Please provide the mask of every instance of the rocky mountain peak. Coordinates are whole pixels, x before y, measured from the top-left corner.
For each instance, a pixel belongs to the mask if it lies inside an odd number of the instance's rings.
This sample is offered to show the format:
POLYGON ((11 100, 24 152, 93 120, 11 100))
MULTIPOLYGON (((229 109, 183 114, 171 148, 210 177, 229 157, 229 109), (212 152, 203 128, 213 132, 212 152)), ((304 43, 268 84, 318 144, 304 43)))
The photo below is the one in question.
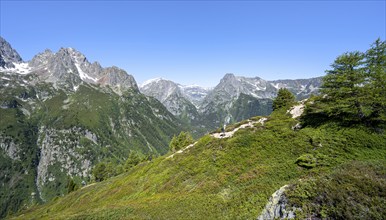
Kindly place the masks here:
POLYGON ((57 53, 58 56, 65 57, 65 58, 73 60, 75 62, 81 63, 84 62, 88 62, 86 57, 81 53, 78 51, 74 49, 69 47, 70 48, 61 48, 57 53))
POLYGON ((194 103, 184 91, 184 86, 178 84, 172 81, 160 78, 152 79, 145 82, 141 85, 140 90, 143 94, 153 97, 160 101, 172 114, 177 115, 185 115, 189 120, 193 120, 197 119, 198 115, 196 107, 191 103, 194 103))
POLYGON ((39 53, 33 57, 29 64, 32 67, 38 67, 43 65, 47 65, 48 61, 51 59, 54 54, 51 50, 47 49, 43 52, 39 53))
POLYGON ((115 66, 104 68, 97 62, 91 63, 88 60, 85 55, 73 48, 69 47, 67 48, 61 48, 55 53, 49 50, 47 50, 37 55, 28 63, 29 67, 33 68, 33 72, 38 75, 40 79, 57 84, 66 85, 65 87, 75 90, 79 84, 85 82, 93 84, 99 84, 105 86, 111 86, 115 88, 114 90, 118 92, 122 92, 122 90, 130 89, 139 90, 134 77, 128 74, 123 70, 115 66))
POLYGON ((227 73, 227 75, 226 73, 222 79, 221 78, 220 84, 223 83, 227 82, 231 82, 237 80, 236 76, 232 73, 227 73))
POLYGON ((155 78, 157 79, 152 79, 145 82, 141 85, 140 90, 141 92, 145 94, 153 97, 157 99, 161 102, 165 102, 169 97, 173 95, 174 96, 183 97, 182 91, 180 89, 178 85, 172 81, 160 78, 155 78))
POLYGON ((15 49, 13 49, 11 45, 3 38, 0 35, 0 67, 5 68, 13 68, 16 66, 12 63, 18 63, 22 62, 22 59, 15 49))
MULTIPOLYGON (((128 72, 125 71, 115 66, 114 66, 102 69, 101 76, 97 81, 97 83, 106 86, 108 85, 119 88, 119 90, 132 89, 136 91, 140 91, 135 80, 133 76, 126 73, 128 72)), ((100 64, 97 63, 93 63, 90 68, 96 67, 100 64)))

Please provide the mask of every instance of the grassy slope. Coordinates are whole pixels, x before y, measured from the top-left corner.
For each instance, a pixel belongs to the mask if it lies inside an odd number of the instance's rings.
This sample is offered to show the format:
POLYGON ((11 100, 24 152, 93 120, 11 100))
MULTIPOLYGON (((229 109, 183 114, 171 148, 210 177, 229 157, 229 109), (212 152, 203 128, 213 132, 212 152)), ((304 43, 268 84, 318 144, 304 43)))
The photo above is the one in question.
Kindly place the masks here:
POLYGON ((182 219, 251 219, 256 218, 264 207, 271 194, 283 185, 299 183, 299 179, 306 180, 333 173, 336 168, 355 160, 378 164, 382 168, 386 168, 386 135, 374 134, 360 128, 340 128, 330 124, 316 129, 312 128, 305 128, 295 132, 291 128, 296 121, 278 112, 271 115, 270 120, 263 126, 238 131, 233 138, 225 139, 215 139, 208 136, 202 137, 195 146, 171 159, 159 158, 151 162, 140 164, 128 173, 115 177, 104 182, 88 186, 43 206, 39 206, 26 211, 16 218, 25 219, 93 219, 105 218, 112 219, 182 219), (304 154, 312 154, 316 159, 316 166, 311 169, 302 168, 295 164, 296 159, 304 154))

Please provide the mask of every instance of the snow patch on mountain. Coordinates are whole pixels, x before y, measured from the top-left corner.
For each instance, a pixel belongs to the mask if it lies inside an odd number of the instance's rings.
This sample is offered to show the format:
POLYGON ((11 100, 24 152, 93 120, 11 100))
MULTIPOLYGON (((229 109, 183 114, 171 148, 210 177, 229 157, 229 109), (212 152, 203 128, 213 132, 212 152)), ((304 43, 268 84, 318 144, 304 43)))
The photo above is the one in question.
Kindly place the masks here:
POLYGON ((14 62, 12 63, 14 67, 8 68, 4 68, 0 67, 0 71, 15 73, 17 73, 23 75, 29 74, 32 70, 28 63, 24 63, 22 62, 18 63, 14 62))
POLYGON ((84 80, 88 79, 94 81, 92 82, 97 82, 97 79, 91 77, 81 69, 80 64, 76 62, 75 65, 78 71, 79 75, 82 80, 84 80))
POLYGON ((165 79, 161 78, 153 78, 155 79, 151 79, 144 81, 141 85, 140 83, 140 88, 142 88, 149 85, 154 83, 158 83, 160 81, 165 79))

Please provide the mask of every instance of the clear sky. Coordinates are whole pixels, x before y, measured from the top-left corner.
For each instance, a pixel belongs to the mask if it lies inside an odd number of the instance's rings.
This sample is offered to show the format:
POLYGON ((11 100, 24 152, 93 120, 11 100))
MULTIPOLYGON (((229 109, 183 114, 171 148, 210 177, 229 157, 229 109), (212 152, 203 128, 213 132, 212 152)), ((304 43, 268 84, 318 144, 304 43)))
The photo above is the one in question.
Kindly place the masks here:
POLYGON ((360 50, 365 51, 374 40, 379 37, 384 41, 386 34, 386 9, 385 0, 372 1, 210 1, 35 1, 1 0, 0 34, 17 50, 24 60, 30 60, 33 56, 47 48, 55 52, 61 47, 72 47, 83 53, 91 62, 98 61, 105 67, 114 65, 124 69, 135 77, 138 83, 153 78, 160 77, 184 84, 196 84, 204 86, 215 86, 226 72, 249 77, 258 76, 266 80, 306 78, 321 76, 338 55, 348 51, 360 50))

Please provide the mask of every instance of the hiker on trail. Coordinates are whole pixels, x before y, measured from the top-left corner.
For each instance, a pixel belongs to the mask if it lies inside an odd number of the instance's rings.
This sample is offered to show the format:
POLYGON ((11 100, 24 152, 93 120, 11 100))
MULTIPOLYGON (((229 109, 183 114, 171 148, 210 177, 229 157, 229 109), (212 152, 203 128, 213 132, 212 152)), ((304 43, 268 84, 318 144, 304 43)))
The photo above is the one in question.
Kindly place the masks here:
POLYGON ((226 126, 225 123, 221 129, 221 133, 220 135, 221 137, 225 136, 225 128, 226 126))

